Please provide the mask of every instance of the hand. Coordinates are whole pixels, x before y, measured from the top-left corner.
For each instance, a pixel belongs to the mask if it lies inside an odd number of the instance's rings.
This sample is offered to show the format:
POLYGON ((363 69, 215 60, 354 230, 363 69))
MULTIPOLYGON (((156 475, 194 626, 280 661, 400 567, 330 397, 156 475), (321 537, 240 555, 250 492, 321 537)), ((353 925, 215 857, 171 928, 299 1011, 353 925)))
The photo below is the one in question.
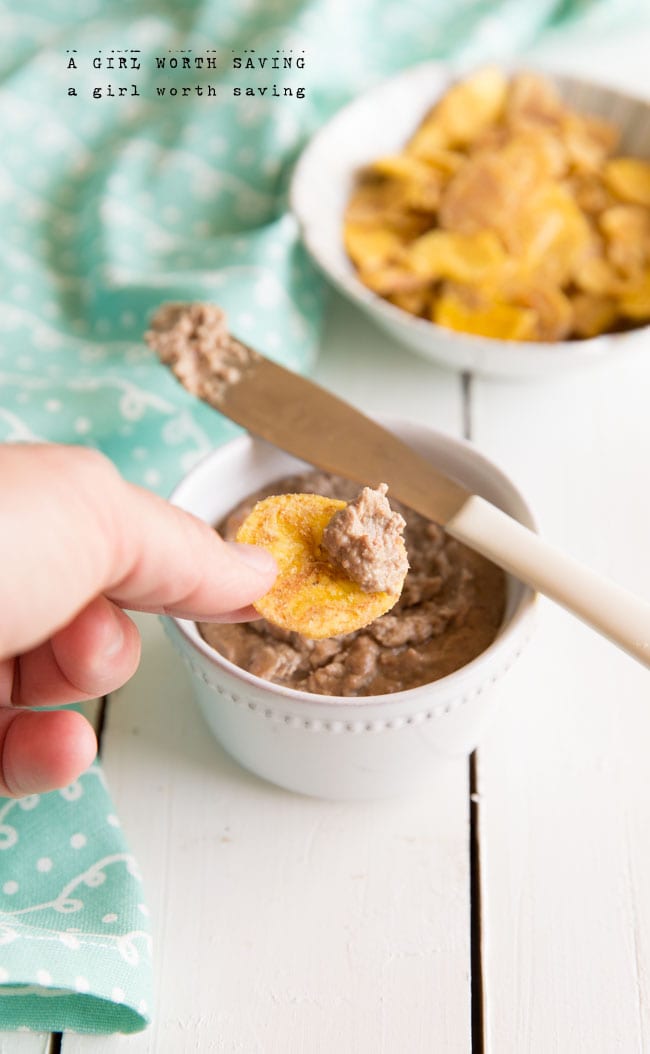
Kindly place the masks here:
POLYGON ((238 621, 259 616, 249 604, 269 589, 277 572, 272 556, 260 548, 227 544, 209 526, 145 490, 124 481, 110 461, 92 450, 74 447, 29 444, 0 446, 0 550, 4 556, 0 585, 0 794, 19 796, 66 786, 91 763, 97 750, 93 729, 83 716, 74 711, 29 711, 26 707, 58 705, 102 696, 123 684, 135 672, 140 656, 139 633, 123 607, 209 621, 238 621))

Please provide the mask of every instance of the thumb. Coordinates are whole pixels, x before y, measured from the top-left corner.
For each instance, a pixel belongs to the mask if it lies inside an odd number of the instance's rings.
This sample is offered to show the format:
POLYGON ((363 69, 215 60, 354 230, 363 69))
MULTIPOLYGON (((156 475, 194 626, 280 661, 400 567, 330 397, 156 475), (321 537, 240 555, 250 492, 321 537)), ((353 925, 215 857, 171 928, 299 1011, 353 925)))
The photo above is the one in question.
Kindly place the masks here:
MULTIPOLYGON (((266 588, 251 598, 255 600, 270 588, 277 573, 277 565, 275 560, 268 551, 259 546, 226 541, 225 546, 232 554, 236 561, 241 561, 249 568, 262 576, 262 580, 268 582, 266 588)), ((261 617, 259 613, 252 604, 248 603, 229 610, 220 610, 202 618, 201 621, 210 622, 232 623, 255 620, 261 617)))
POLYGON ((278 567, 275 559, 269 551, 259 546, 234 542, 223 542, 223 550, 228 569, 224 566, 221 572, 221 590, 219 611, 220 621, 226 621, 229 615, 237 615, 236 621, 260 616, 250 607, 250 603, 262 596, 271 588, 278 572, 278 567), (233 576, 232 585, 229 580, 229 575, 233 576), (233 601, 232 606, 226 602, 233 601))
MULTIPOLYGON (((188 595, 183 599, 176 599, 170 604, 154 604, 151 609, 182 618, 189 618, 204 621, 239 621, 260 617, 250 605, 271 588, 278 571, 277 564, 271 553, 259 546, 225 541, 211 529, 210 563, 203 565, 202 579, 192 596, 188 595)), ((138 603, 138 609, 147 610, 149 605, 138 603)))

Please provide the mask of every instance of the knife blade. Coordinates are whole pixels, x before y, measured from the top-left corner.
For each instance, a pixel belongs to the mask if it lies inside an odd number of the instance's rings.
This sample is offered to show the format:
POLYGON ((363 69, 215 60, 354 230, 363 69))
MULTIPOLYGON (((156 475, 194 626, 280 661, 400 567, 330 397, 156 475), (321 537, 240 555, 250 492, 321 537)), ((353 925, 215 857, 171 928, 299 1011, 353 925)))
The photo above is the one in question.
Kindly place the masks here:
POLYGON ((346 402, 315 383, 263 357, 238 382, 228 386, 215 408, 252 433, 323 470, 364 484, 388 483, 390 494, 426 517, 444 525, 460 510, 471 494, 461 485, 442 473, 389 431, 346 402))
MULTIPOLYGON (((225 358, 215 346, 214 375, 205 372, 210 359, 209 337, 202 336, 195 354, 186 361, 177 356, 175 346, 159 348, 155 331, 146 336, 184 386, 230 419, 265 440, 319 468, 365 484, 388 483, 390 493, 416 511, 444 526, 446 531, 534 589, 548 596, 650 668, 650 604, 590 569, 552 545, 489 502, 442 473, 395 436, 348 403, 313 382, 268 359, 241 342, 232 340, 235 353, 228 359, 229 344, 225 343, 225 358)), ((184 305, 170 305, 175 319, 184 305)), ((161 314, 161 328, 167 317, 161 314)))

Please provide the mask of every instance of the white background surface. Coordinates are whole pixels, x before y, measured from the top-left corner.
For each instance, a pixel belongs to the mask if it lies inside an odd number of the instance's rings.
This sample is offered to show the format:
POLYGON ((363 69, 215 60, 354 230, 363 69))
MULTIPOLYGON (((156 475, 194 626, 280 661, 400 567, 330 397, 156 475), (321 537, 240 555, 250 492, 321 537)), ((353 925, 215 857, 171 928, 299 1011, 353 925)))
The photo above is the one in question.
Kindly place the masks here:
MULTIPOLYGON (((103 742, 104 763, 124 827, 144 873, 155 933, 157 1003, 153 1028, 136 1037, 63 1037, 63 1054, 208 1051, 248 1054, 481 1054, 608 1054, 650 1050, 650 674, 552 605, 542 602, 539 631, 500 689, 501 708, 477 754, 481 963, 474 962, 475 994, 482 995, 484 1035, 471 1029, 470 774, 467 760, 447 764, 420 796, 369 804, 328 803, 287 794, 244 773, 210 737, 190 697, 187 676, 153 619, 141 619, 146 644, 140 672, 111 702, 103 742)), ((369 412, 395 412, 460 435, 468 423, 473 440, 509 473, 530 501, 548 538, 650 599, 650 411, 650 338, 646 355, 544 385, 471 380, 464 396, 461 379, 396 346, 350 307, 333 296, 317 378, 369 412)), ((571 72, 590 74, 650 94, 650 29, 583 43, 555 41, 536 54, 571 72)), ((0 1052, 34 1054, 48 1050, 48 1036, 1 1035, 0 1052)))

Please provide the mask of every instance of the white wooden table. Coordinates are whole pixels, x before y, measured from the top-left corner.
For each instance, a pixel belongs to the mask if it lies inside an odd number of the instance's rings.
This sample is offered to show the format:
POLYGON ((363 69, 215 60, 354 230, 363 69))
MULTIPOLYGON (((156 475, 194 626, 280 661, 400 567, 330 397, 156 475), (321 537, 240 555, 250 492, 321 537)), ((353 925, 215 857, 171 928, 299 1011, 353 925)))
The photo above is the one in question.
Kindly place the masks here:
MULTIPOLYGON (((650 1050, 650 674, 552 605, 542 602, 537 637, 500 688, 501 710, 474 758, 448 764, 422 796, 371 804, 331 803, 295 796, 265 784, 240 769, 210 737, 190 696, 187 675, 152 618, 140 619, 145 642, 142 666, 131 683, 111 699, 102 740, 102 756, 126 832, 143 868, 155 933, 157 1003, 153 1028, 132 1038, 0 1034, 0 1051, 12 1054, 215 1051, 230 1054, 520 1054, 628 1054, 650 1050)), ((339 299, 333 296, 317 377, 370 413, 391 411, 471 438, 512 476, 533 504, 546 536, 634 590, 650 598, 650 339, 646 355, 547 384, 497 383, 449 374, 397 347, 339 299)), ((559 40, 537 53, 557 66, 598 75, 627 88, 650 91, 650 29, 581 46, 559 40)))

